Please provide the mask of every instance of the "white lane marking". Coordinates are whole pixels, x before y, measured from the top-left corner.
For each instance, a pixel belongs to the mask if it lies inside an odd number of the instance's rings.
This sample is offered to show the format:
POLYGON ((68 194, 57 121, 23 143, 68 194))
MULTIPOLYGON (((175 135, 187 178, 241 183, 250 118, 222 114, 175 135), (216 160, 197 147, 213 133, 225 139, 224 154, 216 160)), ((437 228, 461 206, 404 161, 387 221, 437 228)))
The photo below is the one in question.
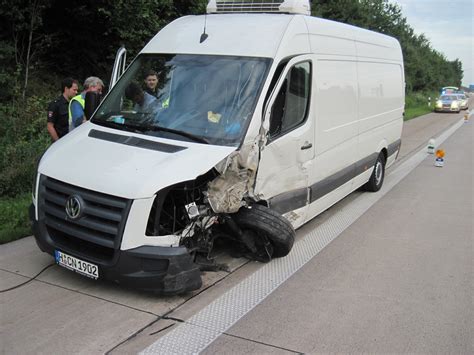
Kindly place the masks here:
MULTIPOLYGON (((294 274, 305 264, 315 256, 395 186, 428 156, 427 149, 423 148, 393 170, 387 174, 383 187, 378 193, 369 193, 361 194, 356 200, 345 206, 326 221, 299 239, 288 256, 273 260, 245 279, 173 330, 142 351, 140 354, 196 354, 203 350, 261 302, 286 280, 294 274)), ((464 124, 462 119, 436 138, 438 145, 443 142, 460 127, 464 124)))

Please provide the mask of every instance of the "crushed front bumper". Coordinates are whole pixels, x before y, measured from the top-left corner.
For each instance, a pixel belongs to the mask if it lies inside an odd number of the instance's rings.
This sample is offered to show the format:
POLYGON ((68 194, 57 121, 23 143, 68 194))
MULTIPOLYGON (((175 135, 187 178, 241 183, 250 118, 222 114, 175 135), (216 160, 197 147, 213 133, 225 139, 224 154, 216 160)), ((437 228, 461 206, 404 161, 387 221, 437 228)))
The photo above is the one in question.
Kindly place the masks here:
POLYGON ((98 265, 99 269, 99 279, 108 280, 127 287, 154 292, 162 295, 180 294, 200 288, 202 284, 200 269, 193 261, 191 256, 185 247, 173 247, 143 246, 128 250, 116 250, 113 260, 105 262, 84 254, 77 250, 73 250, 54 241, 49 234, 45 224, 35 219, 35 207, 31 204, 29 212, 33 231, 37 244, 41 250, 54 256, 54 251, 58 250, 85 261, 98 265))

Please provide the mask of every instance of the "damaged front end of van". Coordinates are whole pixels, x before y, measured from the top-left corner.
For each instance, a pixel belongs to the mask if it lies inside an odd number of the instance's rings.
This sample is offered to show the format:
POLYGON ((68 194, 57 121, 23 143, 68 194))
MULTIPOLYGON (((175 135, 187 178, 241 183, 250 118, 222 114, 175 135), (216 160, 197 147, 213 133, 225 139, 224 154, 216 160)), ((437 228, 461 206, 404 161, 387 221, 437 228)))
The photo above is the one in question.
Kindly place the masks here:
MULTIPOLYGON (((214 249, 224 248, 231 251, 232 256, 240 256, 266 263, 274 257, 281 257, 287 255, 293 246, 295 233, 289 221, 257 200, 252 192, 258 161, 258 151, 244 152, 247 156, 243 158, 242 151, 235 151, 209 171, 193 180, 178 183, 161 190, 156 194, 147 223, 146 236, 167 236, 175 239, 178 249, 185 248, 191 262, 202 271, 216 271, 227 267, 218 263, 214 256, 214 249)), ((183 269, 182 274, 188 273, 183 269)), ((194 280, 189 285, 194 285, 194 280)))
MULTIPOLYGON (((101 193, 107 188, 98 186, 95 190, 79 186, 79 181, 73 181, 57 168, 57 160, 73 154, 73 144, 59 143, 48 151, 40 164, 33 204, 30 211, 36 241, 42 251, 52 254, 58 264, 90 278, 108 280, 124 286, 165 294, 178 294, 201 288, 201 271, 216 271, 226 267, 217 263, 213 252, 216 246, 232 250, 232 255, 267 262, 273 257, 285 256, 290 251, 294 241, 294 229, 288 221, 262 204, 252 194, 252 187, 258 162, 258 147, 251 144, 249 149, 234 151, 205 173, 196 177, 160 188, 152 198, 130 198, 118 197, 116 193, 101 193)), ((109 192, 120 189, 137 191, 138 184, 123 177, 122 182, 109 183, 109 192)), ((84 167, 86 161, 93 158, 91 150, 82 164, 78 155, 76 167, 84 167)), ((96 138, 88 144, 100 144, 103 151, 108 143, 96 138)), ((80 169, 76 170, 71 165, 68 173, 80 176, 80 169)), ((113 180, 113 174, 102 175, 101 181, 113 180)), ((80 134, 75 134, 76 145, 85 138, 80 134)), ((90 186, 93 182, 82 177, 81 181, 90 186)), ((111 159, 109 166, 115 166, 119 159, 115 162, 111 159)), ((87 136, 90 140, 92 129, 87 136)))

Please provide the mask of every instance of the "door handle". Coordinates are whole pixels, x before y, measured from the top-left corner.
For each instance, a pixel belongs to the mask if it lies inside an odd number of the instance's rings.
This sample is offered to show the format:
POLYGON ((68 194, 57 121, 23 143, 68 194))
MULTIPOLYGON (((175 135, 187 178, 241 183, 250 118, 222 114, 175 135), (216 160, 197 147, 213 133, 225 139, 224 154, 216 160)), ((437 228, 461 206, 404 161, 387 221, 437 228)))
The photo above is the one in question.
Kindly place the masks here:
POLYGON ((301 150, 304 150, 312 148, 312 143, 311 143, 307 141, 306 141, 302 147, 301 146, 301 150))

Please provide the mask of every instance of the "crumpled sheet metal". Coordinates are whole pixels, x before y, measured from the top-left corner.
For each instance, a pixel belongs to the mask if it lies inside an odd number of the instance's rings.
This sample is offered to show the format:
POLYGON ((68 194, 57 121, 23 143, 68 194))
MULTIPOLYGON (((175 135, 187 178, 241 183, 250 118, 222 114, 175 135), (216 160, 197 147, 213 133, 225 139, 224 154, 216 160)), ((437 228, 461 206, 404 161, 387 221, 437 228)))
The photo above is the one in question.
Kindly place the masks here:
POLYGON ((211 207, 215 213, 236 213, 244 204, 243 200, 245 196, 251 194, 250 188, 252 188, 256 170, 258 166, 258 148, 257 144, 243 145, 242 149, 231 154, 224 160, 216 165, 216 169, 222 174, 208 184, 208 199, 211 207))

